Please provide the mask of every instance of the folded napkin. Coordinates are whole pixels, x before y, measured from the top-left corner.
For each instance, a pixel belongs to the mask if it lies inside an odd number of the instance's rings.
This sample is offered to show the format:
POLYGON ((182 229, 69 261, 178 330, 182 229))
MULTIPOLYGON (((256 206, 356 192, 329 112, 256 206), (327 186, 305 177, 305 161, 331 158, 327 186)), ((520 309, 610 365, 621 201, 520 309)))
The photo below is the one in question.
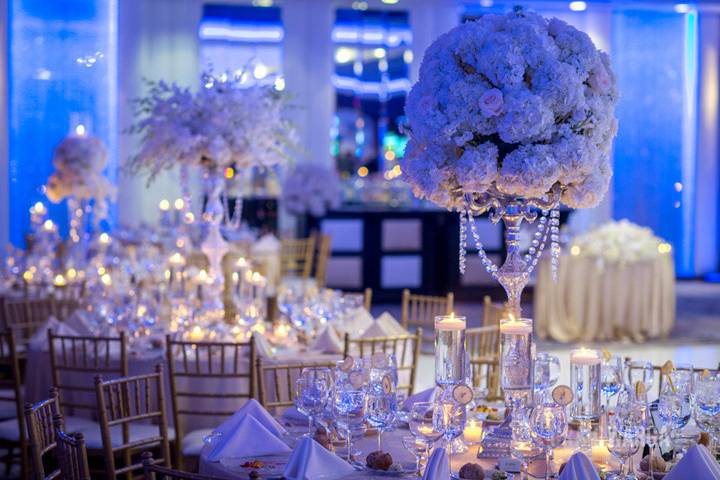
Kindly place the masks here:
POLYGON ((83 310, 77 309, 70 314, 64 321, 65 324, 70 327, 74 330, 80 335, 91 335, 91 325, 89 317, 89 312, 83 310))
POLYGON ((283 454, 291 451, 288 446, 254 417, 247 414, 239 423, 236 428, 228 432, 223 432, 207 455, 207 461, 216 462, 222 458, 233 457, 254 457, 283 454))
POLYGON ((388 335, 407 335, 409 332, 388 312, 383 312, 378 318, 377 316, 376 322, 380 324, 384 330, 388 332, 388 335))
POLYGON ((423 480, 441 480, 450 479, 451 475, 448 458, 445 448, 439 447, 434 449, 428 461, 422 477, 423 480))
POLYGON ((302 439, 292 453, 284 471, 284 477, 289 480, 331 480, 341 478, 355 472, 355 469, 348 463, 316 442, 315 440, 306 437, 302 439))
POLYGON ((599 476, 590 459, 583 452, 577 452, 570 457, 558 479, 561 480, 599 480, 599 476))
POLYGON ((664 478, 666 480, 689 480, 693 479, 698 480, 716 480, 720 479, 720 466, 705 446, 697 444, 689 448, 686 454, 664 478))
POLYGON ((275 436, 280 437, 288 432, 270 414, 261 404, 254 399, 251 399, 246 403, 235 413, 214 430, 223 434, 223 436, 233 431, 245 417, 254 417, 263 427, 275 436))
POLYGON ((303 422, 307 423, 308 419, 307 415, 299 411, 295 406, 291 406, 286 409, 281 415, 282 419, 289 422, 303 422))
POLYGON ((412 408, 415 403, 424 402, 433 402, 435 398, 437 391, 437 387, 431 387, 431 388, 424 390, 413 395, 408 397, 405 401, 403 405, 403 410, 409 412, 412 408))
POLYGON ((345 331, 351 334, 364 331, 374 323, 374 319, 370 313, 366 309, 361 307, 348 312, 345 316, 345 320, 343 323, 343 327, 345 331))
POLYGON ((73 328, 63 322, 59 321, 56 317, 50 316, 28 340, 28 345, 30 350, 41 351, 47 351, 48 347, 48 337, 47 333, 49 329, 55 334, 60 335, 77 336, 78 334, 73 328))
POLYGON ((343 342, 338 335, 334 327, 330 325, 325 325, 325 326, 318 335, 312 346, 313 349, 324 353, 337 354, 343 353, 344 347, 343 342))
POLYGON ((255 255, 269 254, 276 253, 280 252, 281 246, 281 242, 272 234, 269 233, 259 238, 251 247, 251 253, 255 255))
POLYGON ((255 342, 256 352, 260 357, 265 358, 270 358, 274 356, 274 352, 272 347, 264 335, 258 333, 254 335, 255 342))

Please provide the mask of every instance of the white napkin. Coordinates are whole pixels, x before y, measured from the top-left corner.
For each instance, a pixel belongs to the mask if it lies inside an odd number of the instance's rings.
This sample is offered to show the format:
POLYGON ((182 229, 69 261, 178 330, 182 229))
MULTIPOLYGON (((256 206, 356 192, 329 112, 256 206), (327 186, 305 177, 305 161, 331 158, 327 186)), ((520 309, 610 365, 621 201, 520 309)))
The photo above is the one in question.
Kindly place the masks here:
POLYGON ((266 358, 270 358, 274 356, 274 352, 272 347, 267 340, 264 335, 260 334, 255 334, 254 337, 255 341, 256 353, 261 357, 266 358))
POLYGON ((324 353, 337 354, 343 353, 344 347, 343 341, 341 340, 333 326, 328 324, 321 330, 312 346, 313 349, 324 353))
POLYGON ((351 465, 322 446, 312 439, 307 437, 302 439, 292 453, 284 471, 284 477, 289 480, 331 480, 341 478, 356 471, 351 465))
POLYGON ((422 402, 433 402, 436 396, 437 388, 432 386, 431 388, 424 390, 413 395, 408 397, 405 401, 403 405, 403 411, 410 411, 412 407, 415 403, 422 402))
POLYGON ((383 312, 376 320, 388 334, 388 336, 397 335, 407 335, 409 332, 388 312, 383 312))
POLYGON ((449 479, 451 478, 451 474, 449 466, 448 457, 445 448, 440 447, 434 449, 428 461, 422 477, 423 480, 432 480, 449 479))
POLYGON ((246 403, 235 413, 214 430, 225 435, 236 428, 244 418, 249 416, 255 418, 267 430, 277 437, 280 437, 288 432, 264 408, 261 404, 254 399, 251 399, 246 403))
POLYGON ((269 233, 264 235, 256 242, 251 246, 251 253, 255 255, 261 255, 268 254, 279 253, 281 249, 281 242, 273 234, 269 233))
POLYGON ((289 447, 281 440, 261 424, 254 416, 246 415, 239 423, 235 429, 225 433, 216 440, 216 444, 212 447, 206 458, 212 462, 220 461, 221 458, 237 456, 244 457, 255 457, 282 454, 290 451, 289 447))
POLYGON ((60 335, 77 336, 78 334, 73 328, 63 322, 60 322, 55 316, 50 316, 36 332, 32 335, 28 341, 29 350, 42 351, 47 351, 48 347, 48 338, 47 333, 49 329, 55 334, 60 335))
POLYGON ((599 476, 590 459, 583 452, 577 452, 570 457, 558 479, 561 480, 599 480, 599 476))
POLYGON ((291 406, 286 409, 281 415, 282 419, 289 422, 303 422, 307 423, 308 419, 307 415, 300 412, 295 406, 291 406))
POLYGON ((705 446, 697 444, 689 448, 686 454, 664 478, 666 480, 688 480, 692 479, 701 480, 716 480, 720 479, 720 466, 705 446))
POLYGON ((372 315, 364 308, 361 307, 347 313, 344 324, 343 326, 346 332, 352 333, 362 332, 371 326, 374 322, 372 315))
POLYGON ((81 335, 90 335, 91 333, 90 323, 88 317, 89 313, 83 310, 77 309, 68 316, 64 322, 66 325, 70 327, 81 335))

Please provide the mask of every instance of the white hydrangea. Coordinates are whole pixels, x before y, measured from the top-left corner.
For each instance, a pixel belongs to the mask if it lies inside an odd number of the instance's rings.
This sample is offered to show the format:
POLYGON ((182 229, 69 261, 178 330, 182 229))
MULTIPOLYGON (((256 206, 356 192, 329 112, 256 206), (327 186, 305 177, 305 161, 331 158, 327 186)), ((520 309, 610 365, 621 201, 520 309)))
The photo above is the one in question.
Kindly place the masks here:
POLYGON ((313 164, 299 164, 287 178, 284 184, 282 192, 282 199, 285 210, 292 214, 299 215, 311 215, 317 217, 325 216, 326 210, 339 207, 341 202, 340 180, 335 169, 321 165, 313 164))
POLYGON ((602 199, 612 174, 609 161, 610 149, 618 128, 614 112, 618 96, 616 81, 607 55, 597 50, 588 36, 558 19, 547 20, 538 15, 520 10, 504 15, 486 15, 476 21, 463 24, 438 38, 427 50, 421 66, 419 80, 408 95, 406 110, 411 136, 404 159, 403 172, 417 196, 429 199, 447 208, 462 206, 462 192, 482 193, 493 188, 510 195, 540 198, 558 183, 563 189, 562 201, 575 208, 594 206, 602 199))

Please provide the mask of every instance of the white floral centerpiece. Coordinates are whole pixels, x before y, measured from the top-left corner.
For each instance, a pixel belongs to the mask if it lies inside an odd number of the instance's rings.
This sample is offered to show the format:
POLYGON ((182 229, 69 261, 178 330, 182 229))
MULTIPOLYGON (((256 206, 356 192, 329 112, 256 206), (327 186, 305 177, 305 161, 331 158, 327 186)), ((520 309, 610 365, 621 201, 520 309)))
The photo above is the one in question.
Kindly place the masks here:
POLYGON ((317 217, 324 216, 328 209, 336 208, 340 205, 341 197, 340 183, 337 171, 333 168, 316 164, 299 164, 288 176, 283 186, 282 197, 284 208, 290 213, 296 215, 311 215, 317 217))
POLYGON ((67 197, 77 201, 93 201, 92 208, 96 222, 106 217, 108 212, 108 199, 113 199, 116 192, 115 188, 104 175, 103 171, 107 165, 107 151, 101 140, 94 136, 73 134, 66 137, 55 149, 53 159, 55 170, 48 179, 45 189, 46 195, 51 202, 58 203, 67 197))
POLYGON ((622 265, 638 262, 652 260, 663 254, 669 254, 672 250, 670 244, 655 235, 651 229, 635 224, 626 219, 618 221, 612 221, 584 234, 576 236, 572 241, 571 254, 575 256, 593 258, 605 264, 622 265))
POLYGON ((610 152, 618 128, 614 112, 618 94, 608 55, 597 50, 588 35, 555 18, 549 20, 519 8, 505 15, 485 15, 478 20, 460 25, 436 40, 427 50, 420 69, 419 79, 408 95, 406 107, 410 137, 403 162, 403 171, 416 196, 427 199, 441 206, 461 212, 461 272, 464 268, 466 229, 469 224, 484 265, 505 287, 512 307, 519 312, 519 295, 545 244, 549 230, 555 266, 559 252, 559 202, 575 208, 596 206, 604 196, 612 174, 610 152), (508 256, 504 265, 498 268, 484 253, 475 228, 474 216, 491 209, 491 219, 505 221, 508 256), (542 213, 532 248, 524 258, 520 257, 517 239, 521 220, 533 221, 542 213), (547 211, 551 211, 549 229, 546 220, 547 211))

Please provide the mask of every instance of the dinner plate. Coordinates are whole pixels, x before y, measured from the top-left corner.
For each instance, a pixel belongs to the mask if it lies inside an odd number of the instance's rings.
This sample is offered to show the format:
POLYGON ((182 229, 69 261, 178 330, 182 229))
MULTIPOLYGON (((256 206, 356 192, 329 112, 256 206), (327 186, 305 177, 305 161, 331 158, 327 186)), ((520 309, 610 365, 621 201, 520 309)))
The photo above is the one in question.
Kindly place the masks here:
POLYGON ((409 474, 414 474, 416 471, 416 467, 414 462, 396 462, 387 470, 382 470, 369 468, 364 462, 362 463, 358 461, 352 461, 351 463, 356 469, 367 472, 375 476, 397 477, 409 474))

